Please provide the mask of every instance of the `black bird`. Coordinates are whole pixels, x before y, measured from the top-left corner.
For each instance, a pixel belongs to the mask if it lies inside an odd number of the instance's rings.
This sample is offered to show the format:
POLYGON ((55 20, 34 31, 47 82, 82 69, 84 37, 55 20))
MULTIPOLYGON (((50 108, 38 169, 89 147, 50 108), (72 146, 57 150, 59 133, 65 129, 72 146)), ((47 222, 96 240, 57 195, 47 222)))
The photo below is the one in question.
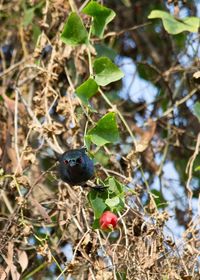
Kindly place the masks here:
POLYGON ((86 149, 84 148, 80 148, 82 149, 76 149, 70 150, 66 152, 59 156, 59 171, 61 179, 65 182, 72 186, 75 185, 84 185, 86 182, 88 180, 94 176, 94 164, 92 160, 90 159, 86 153, 86 149))

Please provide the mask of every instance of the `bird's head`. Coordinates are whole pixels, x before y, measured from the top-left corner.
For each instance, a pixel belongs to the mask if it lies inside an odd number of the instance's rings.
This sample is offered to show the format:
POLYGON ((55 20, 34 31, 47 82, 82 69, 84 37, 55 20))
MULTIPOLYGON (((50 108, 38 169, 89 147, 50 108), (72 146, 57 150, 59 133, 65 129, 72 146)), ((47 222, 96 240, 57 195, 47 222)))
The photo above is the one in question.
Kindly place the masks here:
POLYGON ((84 163, 85 149, 74 149, 76 150, 71 150, 64 153, 59 159, 60 163, 63 165, 64 165, 69 168, 72 168, 84 165, 84 163))

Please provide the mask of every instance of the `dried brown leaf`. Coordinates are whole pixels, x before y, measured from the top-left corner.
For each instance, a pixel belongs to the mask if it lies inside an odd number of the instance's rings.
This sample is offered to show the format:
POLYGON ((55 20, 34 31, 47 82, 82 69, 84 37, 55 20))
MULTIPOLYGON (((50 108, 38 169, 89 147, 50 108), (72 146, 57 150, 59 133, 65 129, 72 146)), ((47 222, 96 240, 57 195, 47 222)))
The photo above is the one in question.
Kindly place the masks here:
POLYGON ((141 136, 140 142, 137 144, 136 149, 137 152, 142 152, 146 150, 148 148, 149 144, 155 133, 156 127, 156 122, 152 121, 154 120, 149 119, 148 122, 148 129, 147 131, 143 131, 142 135, 141 136))
POLYGON ((40 215, 41 215, 46 222, 51 223, 51 219, 46 210, 36 199, 32 198, 31 197, 31 202, 33 205, 34 206, 35 206, 40 215))
POLYGON ((0 280, 5 280, 7 276, 6 270, 2 267, 4 266, 0 266, 0 280))
POLYGON ((20 265, 22 269, 22 272, 27 268, 28 264, 28 257, 25 251, 17 250, 18 256, 18 262, 20 265))
POLYGON ((194 73, 193 76, 195 79, 200 79, 200 71, 198 71, 194 73))
POLYGON ((7 273, 11 272, 12 280, 19 280, 20 278, 20 274, 18 272, 16 267, 13 262, 14 254, 14 244, 11 242, 9 242, 8 245, 7 257, 4 257, 5 260, 8 266, 6 270, 7 273))

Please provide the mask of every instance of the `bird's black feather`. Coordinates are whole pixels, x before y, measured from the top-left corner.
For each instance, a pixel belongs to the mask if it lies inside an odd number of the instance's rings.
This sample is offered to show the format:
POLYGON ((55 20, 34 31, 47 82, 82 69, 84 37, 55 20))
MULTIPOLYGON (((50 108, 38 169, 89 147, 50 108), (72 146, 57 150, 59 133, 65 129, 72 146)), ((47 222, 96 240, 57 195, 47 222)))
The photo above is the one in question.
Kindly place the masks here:
POLYGON ((94 164, 92 160, 90 159, 86 153, 86 149, 84 148, 80 148, 82 149, 76 149, 70 150, 66 152, 59 156, 58 161, 59 159, 59 171, 61 179, 65 182, 72 186, 75 185, 83 185, 87 181, 94 176, 94 164))

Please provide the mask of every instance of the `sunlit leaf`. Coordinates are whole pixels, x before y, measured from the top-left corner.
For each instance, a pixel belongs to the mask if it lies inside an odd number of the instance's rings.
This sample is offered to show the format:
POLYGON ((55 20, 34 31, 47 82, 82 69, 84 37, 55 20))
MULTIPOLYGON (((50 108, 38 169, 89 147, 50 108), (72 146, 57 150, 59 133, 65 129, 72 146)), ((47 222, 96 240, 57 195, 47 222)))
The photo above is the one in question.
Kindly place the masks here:
POLYGON ((88 42, 88 35, 87 31, 82 22, 81 18, 74 12, 72 12, 69 16, 66 23, 65 23, 63 31, 61 35, 61 40, 65 43, 74 46, 81 44, 87 44, 88 42))
POLYGON ((92 129, 88 131, 86 138, 88 140, 92 142, 98 146, 102 146, 108 143, 112 143, 116 142, 119 138, 118 127, 117 128, 116 116, 114 112, 110 112, 100 119, 97 123, 92 129))
POLYGON ((106 199, 105 204, 109 206, 109 208, 113 209, 111 208, 115 207, 119 205, 118 204, 120 203, 120 201, 119 197, 118 197, 114 196, 116 197, 106 199))
POLYGON ((94 1, 90 1, 82 11, 84 13, 93 17, 94 18, 93 22, 92 29, 93 34, 99 37, 102 37, 107 24, 115 17, 115 12, 112 10, 106 7, 101 5, 94 1))
POLYGON ((200 166, 198 166, 195 168, 195 172, 200 171, 200 166))
POLYGON ((103 86, 105 86, 111 83, 120 79, 124 76, 123 72, 113 63, 112 62, 109 58, 105 57, 100 57, 102 58, 99 58, 94 61, 95 79, 98 85, 103 86))
POLYGON ((107 206, 104 201, 105 201, 105 198, 101 197, 103 196, 103 194, 98 192, 99 191, 93 190, 88 193, 88 199, 90 203, 92 208, 93 208, 94 214, 96 219, 100 218, 100 217, 104 211, 107 207, 107 206))
POLYGON ((38 4, 31 8, 27 9, 24 6, 25 11, 24 9, 24 12, 23 24, 25 27, 32 23, 35 13, 36 8, 37 9, 40 9, 44 4, 43 0, 42 2, 41 0, 38 4))
POLYGON ((124 186, 118 181, 113 177, 108 177, 105 182, 105 184, 109 186, 109 191, 111 191, 115 194, 117 195, 124 192, 124 186))
POLYGON ((194 114, 198 119, 200 122, 200 102, 196 102, 194 106, 194 114))
POLYGON ((88 105, 88 101, 92 96, 96 94, 98 90, 98 86, 94 79, 90 78, 89 79, 79 86, 75 91, 77 95, 81 100, 84 104, 88 105))
POLYGON ((104 150, 98 150, 94 155, 94 159, 99 163, 104 166, 107 166, 109 162, 109 156, 105 154, 106 153, 102 151, 104 150))
POLYGON ((197 17, 186 17, 182 19, 178 19, 171 15, 171 14, 161 10, 153 10, 148 17, 149 19, 160 18, 161 18, 165 29, 168 33, 173 34, 178 34, 184 31, 194 32, 198 32, 198 30, 200 23, 200 19, 197 17))
POLYGON ((29 8, 31 9, 27 9, 24 14, 23 24, 24 26, 28 26, 32 21, 34 16, 35 8, 29 8))
POLYGON ((33 32, 32 36, 34 43, 37 43, 37 40, 40 34, 41 34, 41 30, 38 25, 34 24, 32 26, 33 32))

